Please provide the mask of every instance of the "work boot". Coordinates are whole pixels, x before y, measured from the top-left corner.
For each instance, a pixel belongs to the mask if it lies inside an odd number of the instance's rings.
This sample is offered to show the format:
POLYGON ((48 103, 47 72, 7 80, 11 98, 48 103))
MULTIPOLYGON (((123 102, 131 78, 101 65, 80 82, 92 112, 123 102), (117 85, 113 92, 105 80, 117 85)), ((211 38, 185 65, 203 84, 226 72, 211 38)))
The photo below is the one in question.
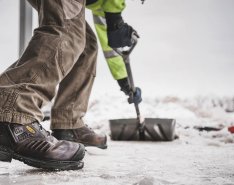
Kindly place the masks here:
POLYGON ((0 122, 0 161, 9 162, 13 159, 21 161, 28 165, 39 168, 47 169, 52 170, 74 170, 83 168, 83 162, 81 161, 84 157, 85 153, 85 149, 82 144, 66 141, 59 141, 55 138, 48 132, 37 122, 25 125, 21 125, 17 124, 0 122))
POLYGON ((107 139, 105 135, 97 134, 90 128, 86 125, 82 127, 77 129, 56 129, 52 130, 52 135, 58 139, 59 140, 64 140, 76 142, 84 144, 86 146, 94 146, 102 149, 106 149, 107 147, 107 139))

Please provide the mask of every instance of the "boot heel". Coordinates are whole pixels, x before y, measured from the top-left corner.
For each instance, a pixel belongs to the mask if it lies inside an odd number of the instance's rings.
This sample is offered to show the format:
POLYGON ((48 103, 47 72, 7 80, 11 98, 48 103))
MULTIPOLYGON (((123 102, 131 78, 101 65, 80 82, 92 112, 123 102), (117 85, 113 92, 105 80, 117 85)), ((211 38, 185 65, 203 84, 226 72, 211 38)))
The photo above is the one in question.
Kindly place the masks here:
POLYGON ((8 153, 10 152, 4 151, 0 151, 0 161, 5 162, 11 162, 12 160, 12 154, 8 153))

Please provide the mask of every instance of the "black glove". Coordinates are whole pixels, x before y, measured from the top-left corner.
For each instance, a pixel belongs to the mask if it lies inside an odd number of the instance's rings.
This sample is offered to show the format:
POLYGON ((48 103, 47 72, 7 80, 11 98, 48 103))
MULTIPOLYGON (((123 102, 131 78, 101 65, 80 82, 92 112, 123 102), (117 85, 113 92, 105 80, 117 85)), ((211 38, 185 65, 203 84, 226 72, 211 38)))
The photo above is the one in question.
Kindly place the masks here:
POLYGON ((139 37, 137 33, 133 28, 123 21, 121 14, 122 13, 105 13, 106 20, 107 24, 107 29, 108 43, 111 48, 119 48, 127 46, 129 47, 133 44, 132 41, 132 36, 133 32, 137 37, 139 37))
POLYGON ((135 92, 133 93, 129 85, 128 79, 126 78, 118 80, 117 81, 118 83, 121 88, 121 92, 122 91, 127 95, 129 96, 128 100, 129 104, 134 103, 134 104, 138 104, 141 103, 142 99, 141 95, 142 93, 141 94, 141 89, 138 87, 135 88, 135 92))

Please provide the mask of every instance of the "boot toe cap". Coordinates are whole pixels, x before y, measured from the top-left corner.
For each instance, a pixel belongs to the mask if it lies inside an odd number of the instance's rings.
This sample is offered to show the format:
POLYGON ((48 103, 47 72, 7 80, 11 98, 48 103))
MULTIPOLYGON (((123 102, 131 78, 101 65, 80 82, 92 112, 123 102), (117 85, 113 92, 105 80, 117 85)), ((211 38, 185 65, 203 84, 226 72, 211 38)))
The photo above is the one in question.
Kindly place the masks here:
POLYGON ((76 142, 77 146, 78 144, 79 146, 75 154, 73 155, 72 160, 75 161, 80 161, 84 158, 85 154, 85 146, 83 144, 77 143, 76 142))

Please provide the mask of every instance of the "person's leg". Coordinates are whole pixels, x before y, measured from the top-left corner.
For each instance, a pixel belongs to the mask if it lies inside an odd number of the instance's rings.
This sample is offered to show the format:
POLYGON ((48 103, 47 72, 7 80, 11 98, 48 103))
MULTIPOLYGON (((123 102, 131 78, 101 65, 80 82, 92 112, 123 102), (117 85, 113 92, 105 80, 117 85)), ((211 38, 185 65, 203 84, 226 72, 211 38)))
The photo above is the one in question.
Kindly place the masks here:
POLYGON ((86 24, 86 44, 85 49, 76 63, 73 68, 64 79, 60 82, 58 92, 53 105, 51 113, 51 130, 53 131, 53 135, 58 139, 61 139, 73 141, 85 144, 87 146, 96 146, 100 148, 106 148, 106 136, 102 135, 98 135, 85 125, 84 124, 82 119, 85 114, 87 110, 88 102, 91 91, 96 73, 96 68, 97 50, 98 52, 96 37, 92 30, 88 24, 86 24))
POLYGON ((91 91, 96 73, 96 63, 98 48, 96 38, 89 25, 86 22, 86 45, 84 51, 80 57, 66 77, 60 82, 59 87, 51 112, 51 129, 72 129, 79 128, 83 126, 82 118, 85 114, 87 110, 88 102, 91 91))
POLYGON ((0 75, 0 121, 12 122, 22 124, 30 123, 36 120, 41 121, 43 117, 40 108, 53 98, 55 94, 57 84, 63 79, 73 66, 83 51, 85 46, 85 31, 84 0, 74 0, 70 1, 64 0, 36 0, 37 4, 39 17, 39 28, 34 30, 34 34, 27 48, 22 56, 14 66, 10 68, 0 75))
POLYGON ((125 65, 122 57, 116 52, 108 45, 107 30, 106 20, 105 17, 105 13, 104 13, 101 8, 100 10, 92 10, 93 15, 93 19, 95 27, 96 32, 100 42, 100 44, 102 48, 104 56, 109 67, 110 71, 112 75, 115 80, 123 79, 127 77, 127 73, 125 65))
POLYGON ((20 59, 0 75, 0 161, 11 161, 12 158, 22 161, 29 165, 42 168, 57 169, 78 169, 84 167, 80 161, 84 156, 85 149, 83 145, 72 142, 64 141, 59 141, 44 130, 38 122, 42 119, 41 107, 53 98, 55 94, 57 85, 69 72, 84 50, 85 46, 85 33, 86 27, 85 23, 84 0, 31 0, 31 4, 38 9, 39 19, 39 28, 34 30, 34 34, 28 46, 20 59))

